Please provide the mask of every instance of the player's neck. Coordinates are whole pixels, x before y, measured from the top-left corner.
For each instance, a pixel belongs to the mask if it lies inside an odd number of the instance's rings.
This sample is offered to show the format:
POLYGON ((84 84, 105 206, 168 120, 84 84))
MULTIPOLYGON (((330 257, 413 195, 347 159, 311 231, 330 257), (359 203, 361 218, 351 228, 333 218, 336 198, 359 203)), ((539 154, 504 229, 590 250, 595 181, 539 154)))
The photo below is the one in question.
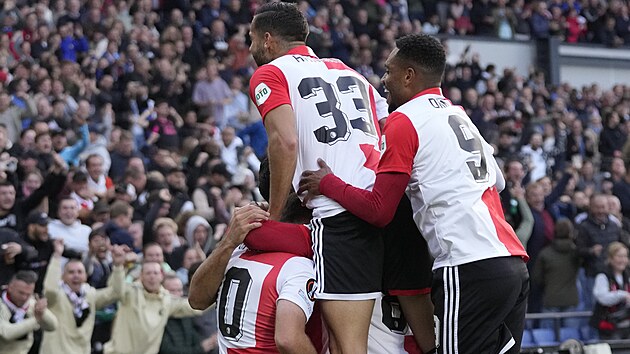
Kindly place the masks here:
POLYGON ((287 53, 295 48, 306 45, 305 42, 299 41, 293 41, 291 42, 286 42, 282 47, 281 55, 277 56, 279 57, 283 55, 286 55, 287 53))
POLYGON ((441 85, 439 84, 441 83, 434 83, 430 84, 419 84, 415 87, 413 88, 412 92, 413 92, 409 98, 410 99, 423 92, 430 89, 439 89, 441 85))

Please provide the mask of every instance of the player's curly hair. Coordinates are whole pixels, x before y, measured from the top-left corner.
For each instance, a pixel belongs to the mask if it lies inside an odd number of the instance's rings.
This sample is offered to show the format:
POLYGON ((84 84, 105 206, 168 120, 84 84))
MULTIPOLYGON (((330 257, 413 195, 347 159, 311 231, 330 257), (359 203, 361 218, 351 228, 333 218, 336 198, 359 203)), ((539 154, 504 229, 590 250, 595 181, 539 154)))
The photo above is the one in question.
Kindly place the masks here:
POLYGON ((276 35, 289 42, 298 41, 305 42, 309 32, 307 20, 299 10, 295 4, 283 2, 271 2, 263 5, 255 12, 255 23, 254 30, 259 33, 267 32, 276 35))
POLYGON ((446 63, 446 56, 444 48, 440 42, 435 38, 429 35, 423 34, 412 34, 401 37, 396 40, 396 46, 398 50, 396 57, 404 60, 410 63, 415 67, 421 70, 424 76, 429 80, 433 80, 437 83, 439 83, 444 72, 446 63))

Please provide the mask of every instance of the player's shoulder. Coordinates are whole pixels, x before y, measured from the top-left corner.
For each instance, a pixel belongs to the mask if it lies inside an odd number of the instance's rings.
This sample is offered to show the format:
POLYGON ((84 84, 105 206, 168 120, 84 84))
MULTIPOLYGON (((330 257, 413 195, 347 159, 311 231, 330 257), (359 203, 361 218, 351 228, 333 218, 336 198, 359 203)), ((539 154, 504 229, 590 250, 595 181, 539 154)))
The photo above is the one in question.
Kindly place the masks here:
POLYGON ((257 80, 275 78, 281 78, 286 74, 284 74, 282 66, 276 65, 278 64, 274 62, 273 62, 263 65, 256 69, 256 70, 252 76, 252 81, 257 80))

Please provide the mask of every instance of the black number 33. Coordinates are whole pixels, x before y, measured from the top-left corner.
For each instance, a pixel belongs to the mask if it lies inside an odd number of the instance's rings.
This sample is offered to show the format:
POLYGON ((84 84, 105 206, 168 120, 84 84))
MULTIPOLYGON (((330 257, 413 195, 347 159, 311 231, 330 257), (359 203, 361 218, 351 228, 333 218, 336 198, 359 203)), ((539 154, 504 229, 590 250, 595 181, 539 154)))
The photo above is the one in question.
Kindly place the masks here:
POLYGON ((368 105, 369 99, 365 84, 361 82, 358 78, 351 76, 338 77, 336 84, 331 84, 319 77, 304 78, 299 84, 298 89, 300 96, 304 99, 308 99, 317 95, 319 90, 323 91, 326 100, 316 104, 317 111, 322 118, 332 117, 336 126, 332 127, 322 126, 314 131, 316 139, 320 142, 329 144, 333 144, 340 140, 345 141, 350 137, 351 131, 348 126, 348 121, 351 128, 360 130, 369 135, 376 136, 373 120, 372 113, 368 105), (341 110, 341 104, 340 100, 346 97, 350 98, 350 94, 355 92, 357 87, 361 97, 352 99, 355 109, 360 113, 359 117, 352 119, 348 119, 347 114, 341 110), (342 95, 337 96, 336 90, 342 95))
POLYGON ((474 178, 477 183, 483 183, 488 181, 487 162, 483 152, 483 147, 480 138, 477 133, 472 131, 469 127, 468 122, 461 117, 456 115, 450 115, 448 121, 451 128, 457 137, 460 148, 472 154, 472 155, 466 162, 474 178))

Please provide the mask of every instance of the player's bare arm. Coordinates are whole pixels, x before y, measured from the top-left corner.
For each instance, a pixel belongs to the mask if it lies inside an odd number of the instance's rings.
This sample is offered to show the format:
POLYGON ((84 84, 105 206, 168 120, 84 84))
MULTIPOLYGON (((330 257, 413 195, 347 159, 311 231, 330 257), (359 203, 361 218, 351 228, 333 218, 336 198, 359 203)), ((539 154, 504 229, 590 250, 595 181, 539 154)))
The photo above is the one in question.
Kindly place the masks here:
POLYGON ((236 209, 228 227, 226 234, 222 241, 218 243, 216 248, 195 273, 191 281, 188 301, 192 308, 200 310, 204 310, 216 301, 217 292, 223 279, 225 270, 233 252, 243 241, 246 235, 252 230, 261 226, 263 221, 268 219, 269 213, 254 205, 248 205, 244 207, 236 209))
POLYGON ((275 335, 275 341, 280 353, 285 354, 317 354, 316 350, 311 341, 305 332, 305 327, 307 319, 302 309, 297 305, 288 300, 280 299, 277 304, 276 312, 275 335))
POLYGON ((270 219, 274 220, 278 220, 286 203, 287 197, 291 189, 292 181, 296 166, 297 160, 298 145, 295 114, 291 106, 286 104, 279 106, 268 112, 265 118, 265 126, 267 131, 269 142, 268 154, 271 172, 269 209, 270 219))

